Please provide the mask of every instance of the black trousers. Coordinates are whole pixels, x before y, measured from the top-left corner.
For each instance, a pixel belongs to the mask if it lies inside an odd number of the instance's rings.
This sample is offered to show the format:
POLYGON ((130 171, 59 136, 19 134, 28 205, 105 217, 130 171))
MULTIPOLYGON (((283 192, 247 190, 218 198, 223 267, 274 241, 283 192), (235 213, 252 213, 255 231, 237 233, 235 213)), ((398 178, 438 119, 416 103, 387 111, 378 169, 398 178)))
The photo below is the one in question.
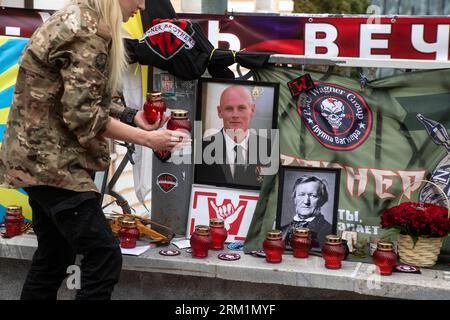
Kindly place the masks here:
POLYGON ((81 288, 77 291, 76 299, 83 300, 105 300, 110 299, 115 285, 119 280, 122 264, 122 257, 118 240, 112 232, 106 220, 101 207, 99 194, 95 192, 78 192, 46 186, 38 186, 25 189, 29 196, 29 202, 32 209, 33 228, 38 240, 38 247, 33 257, 31 268, 28 274, 22 290, 21 299, 26 300, 53 300, 57 298, 57 292, 63 281, 68 276, 67 268, 75 263, 75 258, 78 253, 84 256, 81 262, 81 288))

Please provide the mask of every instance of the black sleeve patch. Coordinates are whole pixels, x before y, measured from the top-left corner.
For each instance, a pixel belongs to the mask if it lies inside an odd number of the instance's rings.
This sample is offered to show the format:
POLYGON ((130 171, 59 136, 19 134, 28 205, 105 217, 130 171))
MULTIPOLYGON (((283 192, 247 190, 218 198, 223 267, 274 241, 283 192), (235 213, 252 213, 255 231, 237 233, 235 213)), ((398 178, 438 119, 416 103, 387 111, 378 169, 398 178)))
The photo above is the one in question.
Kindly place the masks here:
POLYGON ((107 56, 105 53, 101 53, 97 55, 95 65, 96 68, 103 73, 105 72, 107 61, 107 56))

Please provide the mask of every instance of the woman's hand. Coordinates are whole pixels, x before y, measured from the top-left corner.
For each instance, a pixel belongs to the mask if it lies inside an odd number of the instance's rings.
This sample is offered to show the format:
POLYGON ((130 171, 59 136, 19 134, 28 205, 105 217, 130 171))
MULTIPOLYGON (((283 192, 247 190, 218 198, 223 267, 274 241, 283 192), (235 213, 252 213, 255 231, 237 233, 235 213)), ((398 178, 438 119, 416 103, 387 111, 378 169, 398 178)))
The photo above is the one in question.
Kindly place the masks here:
POLYGON ((138 112, 134 118, 134 123, 140 128, 144 130, 149 131, 157 130, 165 125, 169 119, 170 118, 163 115, 163 119, 159 120, 159 118, 154 124, 150 124, 147 120, 145 116, 143 110, 139 111, 138 112))
POLYGON ((187 146, 191 144, 192 140, 189 134, 180 131, 164 130, 160 130, 156 131, 152 131, 147 133, 147 140, 145 144, 146 146, 155 150, 166 150, 170 151, 181 148, 187 146))

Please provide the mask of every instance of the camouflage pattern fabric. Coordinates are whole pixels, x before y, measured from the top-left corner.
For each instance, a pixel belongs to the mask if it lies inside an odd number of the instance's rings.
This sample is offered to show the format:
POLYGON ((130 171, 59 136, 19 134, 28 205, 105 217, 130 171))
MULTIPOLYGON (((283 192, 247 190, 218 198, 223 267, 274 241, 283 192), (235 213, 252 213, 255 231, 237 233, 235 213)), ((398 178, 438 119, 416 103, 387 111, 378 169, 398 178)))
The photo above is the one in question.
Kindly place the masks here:
POLYGON ((110 160, 109 141, 100 135, 105 130, 111 116, 118 117, 123 110, 123 106, 115 105, 111 106, 111 94, 108 87, 109 68, 108 61, 111 37, 108 27, 98 19, 97 14, 80 1, 78 5, 74 5, 57 12, 35 32, 22 54, 15 93, 0 154, 0 187, 17 188, 39 185, 53 186, 80 192, 97 190, 91 176, 95 171, 102 171, 108 167, 110 160))

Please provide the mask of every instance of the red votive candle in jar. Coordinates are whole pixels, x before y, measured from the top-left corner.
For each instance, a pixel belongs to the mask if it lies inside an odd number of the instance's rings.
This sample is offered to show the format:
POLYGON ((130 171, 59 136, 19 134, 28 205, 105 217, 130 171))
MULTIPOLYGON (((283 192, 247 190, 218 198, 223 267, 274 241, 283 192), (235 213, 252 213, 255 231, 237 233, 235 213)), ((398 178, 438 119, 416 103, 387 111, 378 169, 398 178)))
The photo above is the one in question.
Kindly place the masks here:
POLYGON ((297 258, 308 258, 309 254, 309 250, 311 246, 311 242, 310 231, 308 228, 296 228, 294 232, 294 234, 291 238, 291 246, 293 250, 293 256, 297 258))
POLYGON ((266 261, 270 263, 280 263, 282 260, 282 255, 285 250, 285 243, 282 239, 282 232, 278 230, 273 230, 268 232, 266 238, 263 243, 263 249, 266 255, 266 261))
POLYGON ((205 225, 197 225, 193 234, 190 239, 190 241, 192 252, 192 257, 197 258, 206 258, 208 255, 208 251, 211 246, 210 228, 205 225))
POLYGON ((176 131, 174 130, 187 131, 189 134, 192 130, 192 126, 190 121, 188 117, 188 111, 183 109, 177 109, 171 111, 171 116, 167 124, 167 129, 176 131))
POLYGON ((346 252, 343 244, 341 238, 336 235, 329 235, 326 237, 326 241, 322 248, 322 255, 325 261, 325 267, 331 269, 340 269, 342 266, 341 262, 344 260, 346 252))
POLYGON ((4 222, 6 229, 5 237, 10 238, 21 234, 22 232, 23 225, 24 221, 24 218, 22 214, 22 207, 18 206, 8 206, 6 211, 6 215, 4 219, 4 222))
POLYGON ((152 92, 147 94, 147 99, 145 103, 143 108, 145 116, 147 120, 150 124, 155 124, 158 120, 162 120, 164 115, 166 111, 166 105, 163 99, 162 98, 162 93, 160 92, 152 92))
POLYGON ((120 242, 120 246, 123 248, 131 249, 136 247, 136 243, 139 238, 139 231, 137 227, 136 222, 133 220, 124 219, 121 223, 121 227, 118 233, 118 235, 120 242))
MULTIPOLYGON (((189 135, 192 130, 192 126, 190 121, 188 117, 188 111, 183 109, 177 109, 171 111, 171 115, 169 120, 167 124, 167 129, 175 131, 181 131, 189 135)), ((187 156, 191 155, 192 151, 190 145, 187 145, 177 150, 172 151, 172 155, 187 156)))
POLYGON ((392 242, 379 241, 377 245, 377 249, 373 255, 373 263, 378 267, 380 275, 391 275, 393 269, 397 264, 397 255, 394 253, 393 244, 392 242))
POLYGON ((211 249, 218 250, 222 250, 224 247, 224 243, 228 236, 228 232, 224 226, 224 220, 216 218, 212 218, 214 219, 210 219, 210 225, 211 245, 211 249))

